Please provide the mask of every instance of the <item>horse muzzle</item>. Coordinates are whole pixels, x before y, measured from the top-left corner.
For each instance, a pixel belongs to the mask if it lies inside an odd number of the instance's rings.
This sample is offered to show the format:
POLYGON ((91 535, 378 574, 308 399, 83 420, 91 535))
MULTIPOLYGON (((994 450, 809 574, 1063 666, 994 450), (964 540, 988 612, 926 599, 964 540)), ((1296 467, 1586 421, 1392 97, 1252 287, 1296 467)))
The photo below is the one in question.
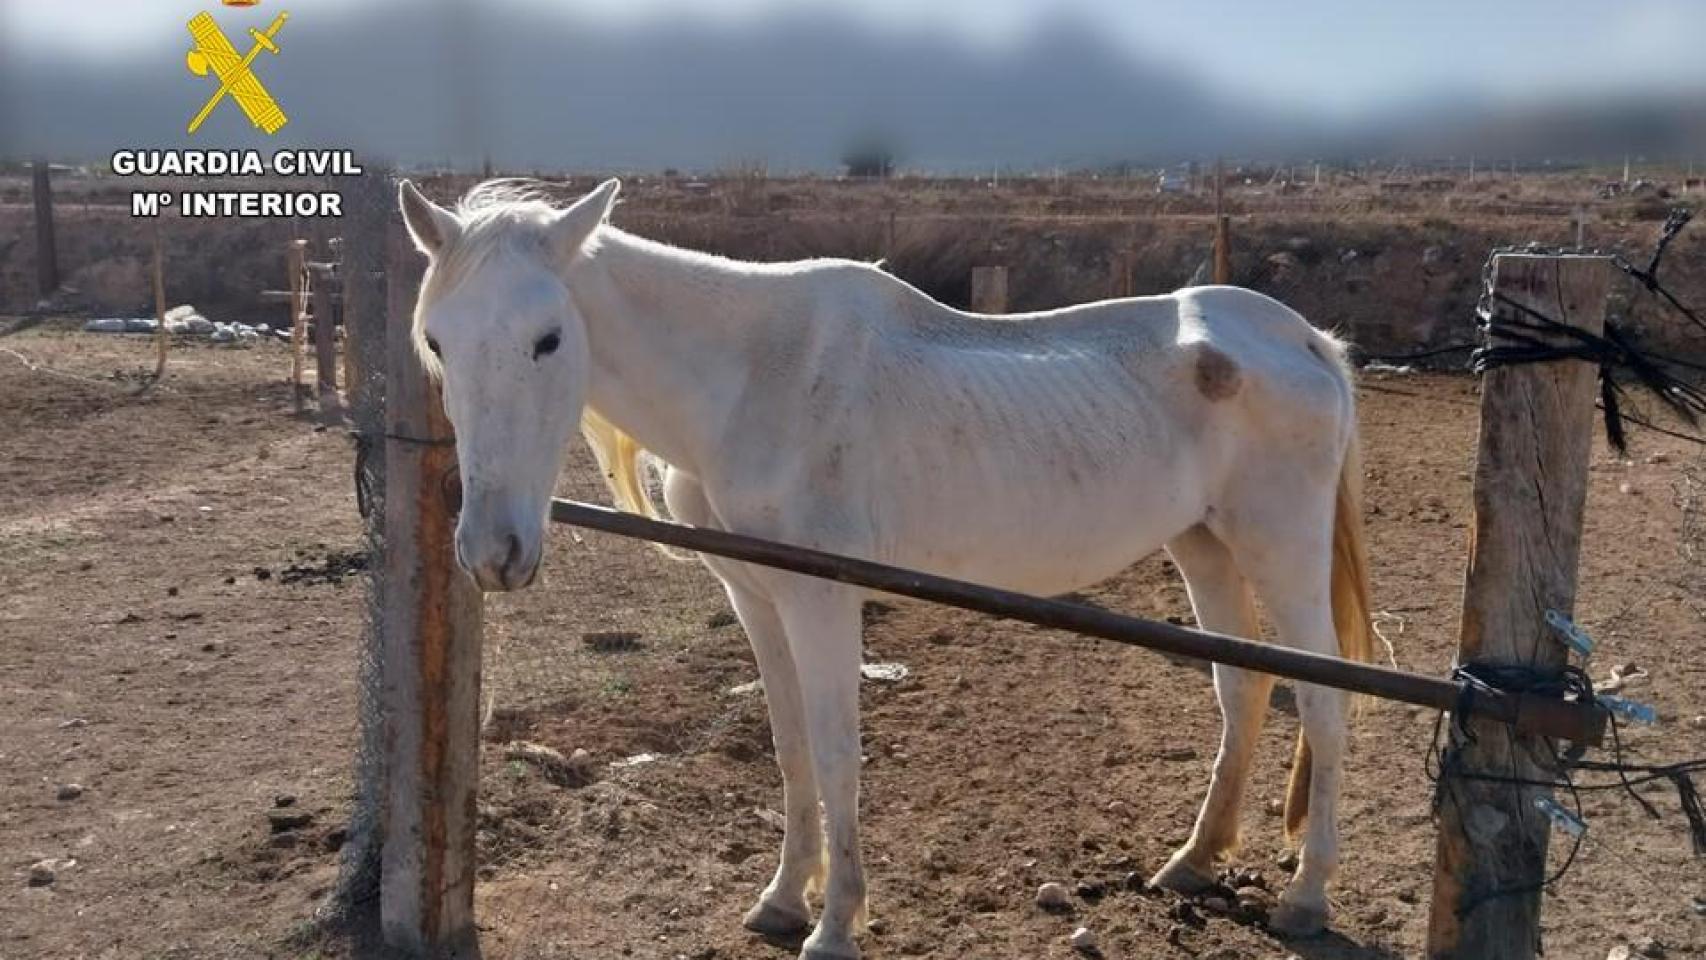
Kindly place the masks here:
POLYGON ((456 539, 457 561, 482 590, 489 592, 515 591, 528 587, 536 580, 541 565, 542 537, 530 542, 515 531, 499 531, 491 534, 465 535, 467 531, 459 530, 456 539))

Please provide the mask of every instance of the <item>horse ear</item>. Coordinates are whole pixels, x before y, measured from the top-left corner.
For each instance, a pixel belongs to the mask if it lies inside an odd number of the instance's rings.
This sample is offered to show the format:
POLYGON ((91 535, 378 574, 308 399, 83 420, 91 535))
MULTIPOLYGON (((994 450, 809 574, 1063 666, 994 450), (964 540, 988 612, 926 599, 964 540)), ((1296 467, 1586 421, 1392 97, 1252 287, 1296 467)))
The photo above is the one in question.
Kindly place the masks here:
POLYGON ((427 199, 409 180, 404 179, 399 186, 399 202, 406 226, 418 249, 430 257, 435 255, 447 244, 455 239, 461 232, 461 224, 454 214, 427 199))
POLYGON ((590 193, 560 214, 550 227, 551 242, 557 253, 566 260, 577 254, 596 229, 606 220, 614 206, 620 185, 619 180, 613 178, 605 181, 590 193))

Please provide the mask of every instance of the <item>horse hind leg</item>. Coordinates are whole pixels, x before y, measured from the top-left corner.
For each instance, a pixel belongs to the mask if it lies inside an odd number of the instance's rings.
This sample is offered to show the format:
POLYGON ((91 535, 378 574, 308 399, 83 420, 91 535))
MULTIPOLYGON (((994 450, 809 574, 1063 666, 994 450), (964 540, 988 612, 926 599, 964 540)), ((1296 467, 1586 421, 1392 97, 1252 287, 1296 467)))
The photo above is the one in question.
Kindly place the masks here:
MULTIPOLYGON (((1237 848, 1240 806, 1253 754, 1265 717, 1274 680, 1271 676, 1216 664, 1214 668, 1214 684, 1223 720, 1222 737, 1206 796, 1189 839, 1151 880, 1153 885, 1183 893, 1197 893, 1215 884, 1213 865, 1216 857, 1237 848)), ((1207 529, 1199 525, 1169 543, 1167 549, 1184 577, 1198 624, 1205 629, 1251 639, 1259 634, 1252 592, 1226 545, 1207 529)))
MULTIPOLYGON (((1340 653, 1331 602, 1333 502, 1330 498, 1315 512, 1294 503, 1282 511, 1276 509, 1260 540, 1234 536, 1234 553, 1272 618, 1280 644, 1328 656, 1340 653)), ((1349 696, 1342 690, 1301 682, 1294 686, 1307 749, 1298 753, 1308 758, 1307 815, 1298 867, 1269 920, 1270 927, 1281 934, 1306 935, 1321 932, 1328 920, 1326 888, 1338 865, 1337 803, 1347 741, 1349 696)))

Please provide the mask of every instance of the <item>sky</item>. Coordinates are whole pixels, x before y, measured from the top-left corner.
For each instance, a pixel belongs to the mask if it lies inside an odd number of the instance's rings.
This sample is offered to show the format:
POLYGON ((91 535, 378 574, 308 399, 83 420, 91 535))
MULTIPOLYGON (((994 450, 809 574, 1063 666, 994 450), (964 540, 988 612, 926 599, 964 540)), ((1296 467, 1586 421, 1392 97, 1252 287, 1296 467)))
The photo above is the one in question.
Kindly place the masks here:
MULTIPOLYGON (((1700 56, 1699 41, 1706 33, 1706 3, 1699 0, 1416 0, 1171 0, 698 0, 459 0, 473 8, 492 2, 533 7, 541 17, 564 13, 633 26, 687 20, 731 27, 768 18, 828 11, 882 30, 921 32, 999 51, 1055 19, 1085 24, 1123 49, 1253 104, 1304 108, 1328 118, 1364 117, 1429 99, 1523 100, 1706 87, 1706 56, 1700 56)), ((79 58, 115 57, 151 48, 212 2, 175 0, 0 0, 0 58, 15 43, 39 50, 60 49, 79 58)), ((263 0, 261 11, 289 10, 294 17, 335 18, 364 0, 263 0)), ((457 0, 418 0, 419 11, 457 0)))

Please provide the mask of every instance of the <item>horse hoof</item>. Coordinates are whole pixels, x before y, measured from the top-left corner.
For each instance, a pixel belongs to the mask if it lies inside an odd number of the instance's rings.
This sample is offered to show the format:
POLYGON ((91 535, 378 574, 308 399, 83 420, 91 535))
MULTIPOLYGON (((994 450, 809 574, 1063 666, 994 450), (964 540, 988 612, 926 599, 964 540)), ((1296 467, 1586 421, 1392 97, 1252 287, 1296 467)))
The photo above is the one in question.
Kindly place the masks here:
POLYGON ((799 956, 799 960, 860 960, 861 955, 858 948, 850 938, 837 942, 813 941, 819 939, 815 937, 806 941, 799 956))
POLYGON ((807 908, 791 909, 762 899, 743 916, 743 926, 750 931, 764 935, 784 937, 802 933, 810 927, 810 916, 807 908))
POLYGON ((1213 876, 1189 863, 1177 855, 1150 879, 1151 886, 1186 895, 1192 895, 1201 893, 1215 886, 1217 882, 1213 876))
POLYGON ((1327 929, 1328 911, 1325 906, 1305 906, 1282 901, 1271 913, 1268 920, 1268 926, 1271 931, 1285 937, 1302 938, 1320 935, 1327 929))

